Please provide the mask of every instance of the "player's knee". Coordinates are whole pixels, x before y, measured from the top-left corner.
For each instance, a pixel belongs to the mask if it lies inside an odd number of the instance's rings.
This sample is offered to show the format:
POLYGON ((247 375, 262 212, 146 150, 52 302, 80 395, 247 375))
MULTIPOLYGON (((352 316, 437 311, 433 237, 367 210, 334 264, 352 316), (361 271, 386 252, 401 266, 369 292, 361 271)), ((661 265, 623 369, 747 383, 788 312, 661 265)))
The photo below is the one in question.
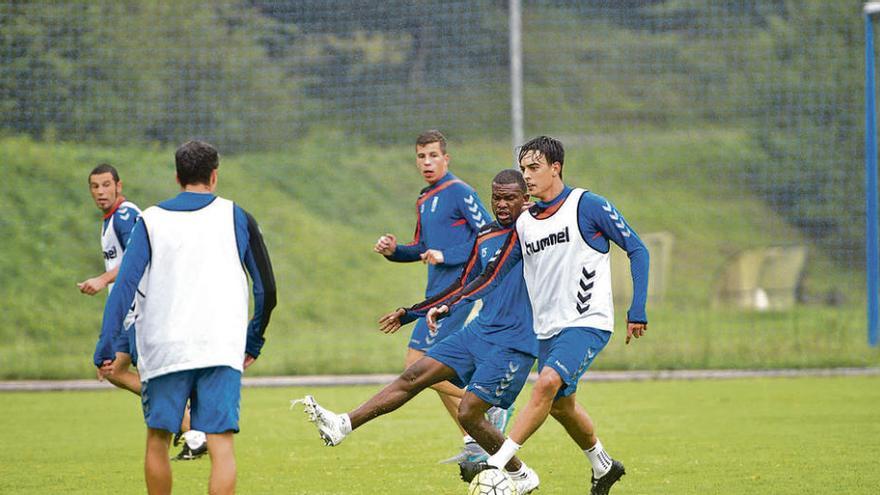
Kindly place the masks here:
POLYGON ((402 389, 408 391, 413 391, 419 389, 419 383, 421 376, 420 371, 414 366, 409 366, 398 378, 398 386, 402 389))
POLYGON ((163 455, 167 455, 167 450, 171 440, 172 434, 164 430, 155 429, 151 428, 147 428, 147 445, 148 449, 158 449, 163 455))
POLYGON ((207 435, 207 444, 209 452, 212 457, 229 456, 234 457, 234 438, 231 433, 226 433, 222 434, 211 434, 207 435))
POLYGON ((549 397, 551 398, 556 395, 562 385, 562 382, 560 378, 557 374, 542 373, 538 378, 535 385, 533 394, 538 394, 545 398, 549 397))
POLYGON ((483 417, 483 413, 480 408, 466 401, 462 401, 459 406, 457 414, 457 418, 460 424, 467 430, 471 427, 476 425, 483 417))

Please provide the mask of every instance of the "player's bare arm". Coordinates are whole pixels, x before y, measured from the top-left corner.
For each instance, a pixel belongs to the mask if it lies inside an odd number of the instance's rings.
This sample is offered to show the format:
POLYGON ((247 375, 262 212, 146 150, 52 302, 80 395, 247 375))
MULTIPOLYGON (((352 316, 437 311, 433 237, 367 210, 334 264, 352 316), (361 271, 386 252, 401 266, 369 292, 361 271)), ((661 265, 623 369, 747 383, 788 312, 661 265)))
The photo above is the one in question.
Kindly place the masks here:
POLYGON ((405 314, 405 309, 399 307, 398 309, 382 316, 379 321, 380 329, 383 333, 390 334, 396 332, 401 326, 400 318, 405 314))
POLYGON ((637 339, 643 336, 647 331, 647 323, 639 323, 627 322, 627 334, 625 344, 629 344, 631 339, 637 339))
POLYGON ((393 234, 387 233, 378 239, 374 247, 374 252, 381 254, 385 256, 391 256, 395 251, 397 247, 397 242, 396 238, 393 234))
POLYGON ((113 370, 113 360, 104 360, 101 365, 101 366, 97 368, 97 377, 98 381, 103 382, 107 376, 112 374, 113 370))
POLYGON ((118 267, 116 267, 96 277, 91 278, 76 284, 82 294, 93 295, 103 290, 106 286, 115 281, 118 273, 118 267))

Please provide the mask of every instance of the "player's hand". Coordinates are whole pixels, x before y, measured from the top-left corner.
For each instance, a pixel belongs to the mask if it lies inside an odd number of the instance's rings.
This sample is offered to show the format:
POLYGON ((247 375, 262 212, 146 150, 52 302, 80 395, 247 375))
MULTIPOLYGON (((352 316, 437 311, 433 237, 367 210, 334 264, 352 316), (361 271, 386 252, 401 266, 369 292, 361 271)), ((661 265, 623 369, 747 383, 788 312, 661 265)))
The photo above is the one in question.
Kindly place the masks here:
POLYGON ((433 249, 429 249, 420 255, 422 262, 426 264, 435 265, 442 264, 445 258, 442 252, 438 250, 433 249))
POLYGON ((625 344, 629 344, 631 339, 633 338, 637 339, 643 336, 647 331, 647 324, 643 323, 637 323, 627 322, 627 334, 625 344))
POLYGON ((396 249, 397 245, 396 237, 392 234, 386 233, 378 239, 374 247, 374 252, 381 254, 385 256, 389 256, 393 254, 396 249))
POLYGON ((428 312, 426 316, 426 322, 430 331, 432 332, 436 332, 438 328, 437 317, 442 314, 448 313, 449 309, 448 305, 443 305, 431 308, 428 312))
POLYGON ((243 369, 247 370, 246 369, 255 362, 256 358, 250 355, 251 354, 246 354, 244 358, 243 365, 243 369))
POLYGON ((104 360, 99 368, 97 368, 97 378, 99 382, 103 382, 105 378, 113 372, 113 360, 104 360))
POLYGON ((405 313, 404 308, 400 308, 383 316, 379 320, 380 329, 383 333, 390 334, 396 332, 401 326, 400 319, 405 313))
POLYGON ((77 284, 77 286, 82 294, 93 295, 97 293, 103 289, 107 285, 101 277, 94 277, 77 284))

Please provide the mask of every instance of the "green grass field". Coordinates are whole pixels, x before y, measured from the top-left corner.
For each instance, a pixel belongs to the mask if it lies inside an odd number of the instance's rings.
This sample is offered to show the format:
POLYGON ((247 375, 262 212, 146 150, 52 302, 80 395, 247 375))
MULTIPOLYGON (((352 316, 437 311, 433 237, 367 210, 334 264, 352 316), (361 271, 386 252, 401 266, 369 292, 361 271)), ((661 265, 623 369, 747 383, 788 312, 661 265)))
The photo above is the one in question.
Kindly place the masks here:
MULTIPOLYGON (((583 383, 578 396, 598 424, 600 436, 611 454, 625 462, 629 474, 614 488, 614 494, 875 494, 880 481, 876 460, 880 454, 880 424, 876 421, 880 399, 880 377, 780 378, 710 381, 583 383)), ((239 473, 239 494, 464 494, 466 486, 457 479, 457 468, 435 462, 456 452, 461 441, 433 392, 424 393, 398 411, 362 427, 337 448, 325 448, 300 409, 288 411, 288 399, 312 392, 325 406, 338 411, 350 410, 378 389, 366 387, 244 389, 242 405, 242 433, 236 438, 239 473)), ((142 469, 144 430, 139 405, 131 394, 115 391, 44 393, 5 393, 0 396, 0 493, 144 493, 142 469)), ((541 474, 543 495, 586 493, 587 460, 552 419, 521 449, 522 458, 541 474)), ((202 493, 206 490, 209 461, 174 463, 175 493, 202 493)), ((522 407, 528 387, 517 404, 522 407)))

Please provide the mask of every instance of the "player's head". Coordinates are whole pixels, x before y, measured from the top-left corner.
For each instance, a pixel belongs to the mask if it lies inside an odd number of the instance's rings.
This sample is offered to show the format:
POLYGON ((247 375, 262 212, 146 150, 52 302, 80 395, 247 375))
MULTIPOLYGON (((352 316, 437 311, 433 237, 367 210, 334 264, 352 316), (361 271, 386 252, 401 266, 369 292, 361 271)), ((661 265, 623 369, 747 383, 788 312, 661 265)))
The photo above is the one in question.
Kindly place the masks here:
POLYGON ((90 173, 88 179, 91 194, 98 208, 106 213, 112 209, 115 205, 122 192, 122 184, 117 171, 111 164, 103 163, 95 167, 90 173))
POLYGON ((498 173, 494 178, 492 184, 492 195, 491 202, 493 213, 500 224, 506 226, 514 223, 522 211, 524 204, 528 201, 529 197, 526 184, 522 175, 519 171, 512 169, 505 169, 498 173))
POLYGON ((552 199, 543 197, 546 192, 552 189, 554 185, 562 182, 562 175, 564 160, 564 149, 561 142, 548 136, 539 136, 527 142, 521 146, 518 157, 521 170, 527 183, 529 194, 544 199, 552 199))
POLYGON ((217 170, 219 166, 219 156, 217 150, 208 143, 196 140, 191 140, 180 146, 175 153, 175 159, 178 183, 184 188, 189 185, 207 185, 212 192, 217 183, 217 170))
POLYGON ((420 134, 417 138, 415 146, 416 150, 417 166, 424 180, 429 184, 433 184, 440 180, 447 172, 450 158, 446 151, 446 138, 439 130, 429 130, 420 134))

